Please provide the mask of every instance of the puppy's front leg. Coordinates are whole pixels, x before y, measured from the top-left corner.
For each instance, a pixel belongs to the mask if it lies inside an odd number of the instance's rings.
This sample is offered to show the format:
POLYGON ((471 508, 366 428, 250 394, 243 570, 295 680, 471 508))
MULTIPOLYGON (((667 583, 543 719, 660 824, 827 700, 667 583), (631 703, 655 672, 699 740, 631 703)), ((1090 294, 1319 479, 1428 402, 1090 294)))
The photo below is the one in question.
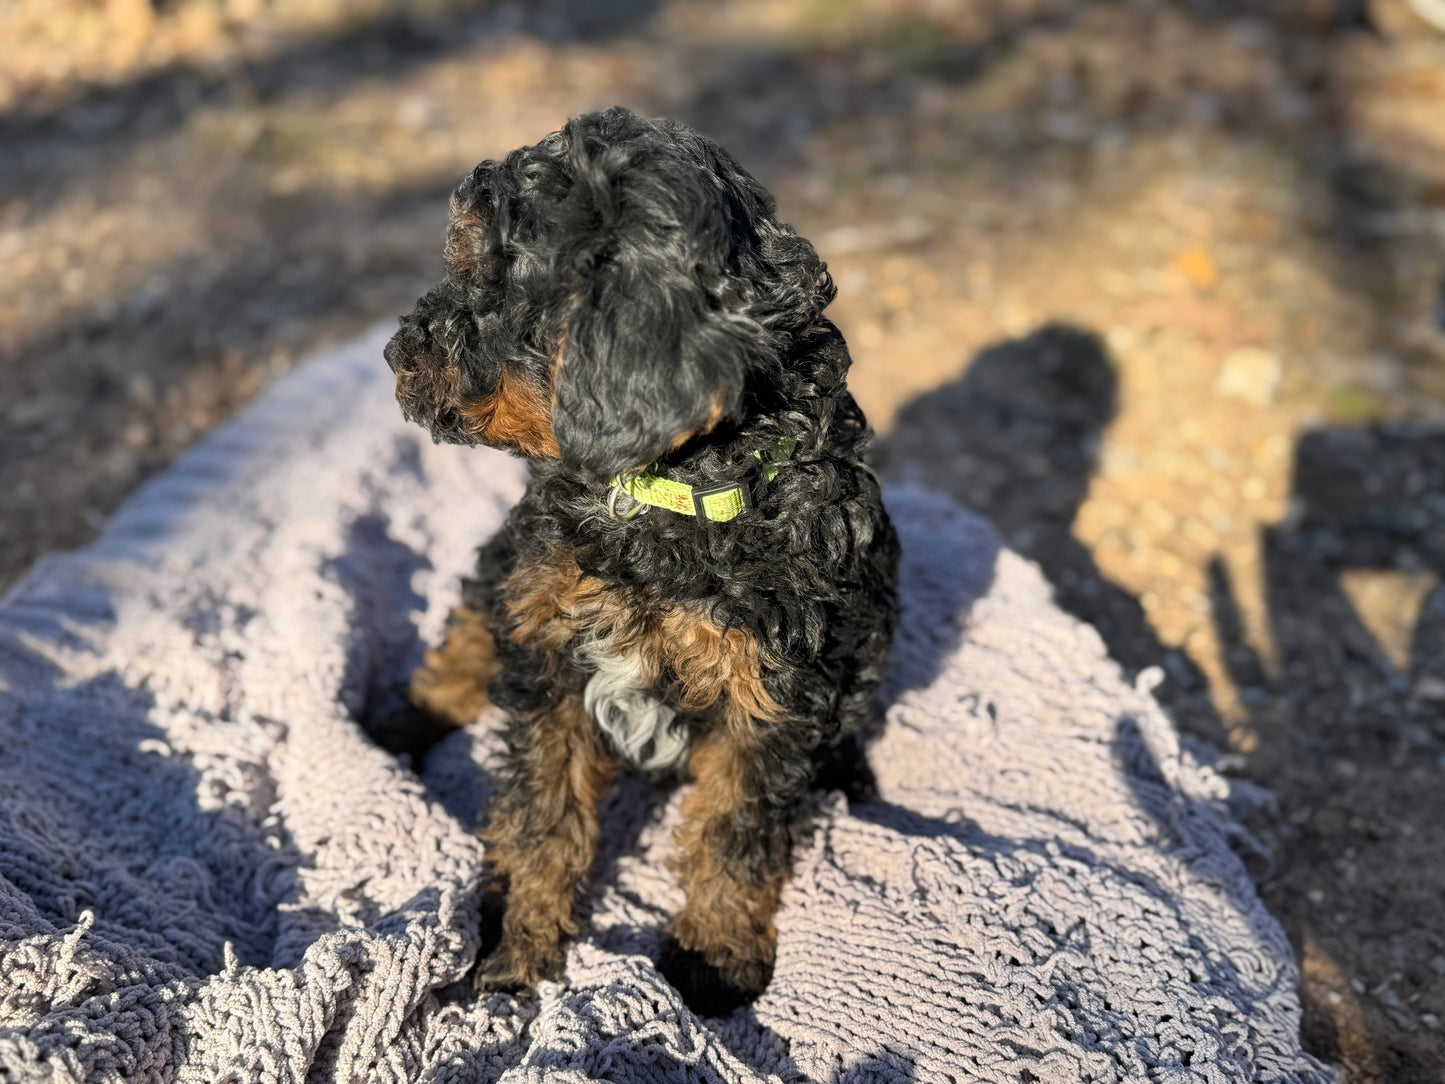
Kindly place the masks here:
POLYGON ((789 869, 792 830, 807 794, 810 775, 808 757, 764 740, 753 727, 722 726, 704 736, 695 746, 690 761, 697 788, 683 803, 684 822, 676 834, 681 851, 678 867, 687 902, 672 922, 670 939, 663 949, 662 969, 694 1009, 708 1015, 722 1014, 763 990, 771 976, 777 938, 774 916, 789 869))
POLYGON ((501 943, 478 967, 473 983, 478 990, 530 990, 539 980, 560 978, 565 958, 563 939, 576 932, 575 903, 594 858, 599 825, 597 807, 618 769, 616 758, 607 750, 578 693, 565 693, 541 710, 511 719, 503 788, 493 801, 488 828, 483 832, 489 865, 508 888, 501 943))

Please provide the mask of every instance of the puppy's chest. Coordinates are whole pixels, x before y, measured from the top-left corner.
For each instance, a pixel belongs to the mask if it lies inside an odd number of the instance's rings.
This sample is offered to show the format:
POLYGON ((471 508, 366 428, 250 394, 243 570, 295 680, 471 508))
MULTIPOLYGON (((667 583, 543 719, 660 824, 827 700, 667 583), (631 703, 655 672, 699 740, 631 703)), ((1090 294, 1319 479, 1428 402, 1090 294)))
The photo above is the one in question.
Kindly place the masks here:
POLYGON ((687 753, 688 733, 679 716, 714 709, 759 721, 779 718, 782 712, 766 689, 766 669, 755 639, 743 629, 717 627, 700 604, 668 600, 653 590, 618 587, 586 574, 571 560, 552 557, 548 561, 522 565, 506 582, 510 638, 550 655, 554 666, 574 668, 586 675, 584 698, 587 709, 627 760, 646 771, 662 770, 680 763, 687 753))
POLYGON ((658 683, 648 681, 645 662, 636 651, 613 652, 615 648, 602 640, 580 643, 577 656, 592 671, 584 690, 584 706, 597 724, 611 739, 621 756, 634 767, 651 772, 672 769, 682 762, 688 750, 688 729, 679 722, 675 698, 658 683))

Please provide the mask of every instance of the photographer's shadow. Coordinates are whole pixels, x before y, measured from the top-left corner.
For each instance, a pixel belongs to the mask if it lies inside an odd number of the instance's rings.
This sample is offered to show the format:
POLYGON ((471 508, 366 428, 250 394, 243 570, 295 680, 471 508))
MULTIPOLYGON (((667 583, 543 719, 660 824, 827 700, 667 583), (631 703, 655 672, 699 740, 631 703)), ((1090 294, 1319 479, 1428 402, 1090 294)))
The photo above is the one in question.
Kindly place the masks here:
POLYGON ((1155 693, 1184 728, 1222 742, 1223 733, 1202 674, 1182 652, 1170 650, 1157 640, 1137 599, 1103 577, 1087 549, 1073 537, 1070 530, 1096 468, 1102 435, 1118 410, 1118 375, 1100 339, 1089 331, 1051 323, 1026 336, 990 346, 978 355, 960 379, 918 397, 902 409, 879 449, 879 464, 886 476, 935 488, 990 519, 1008 544, 1040 565, 1063 609, 1096 629, 1129 678, 1146 667, 1163 664, 1171 678, 1155 693))

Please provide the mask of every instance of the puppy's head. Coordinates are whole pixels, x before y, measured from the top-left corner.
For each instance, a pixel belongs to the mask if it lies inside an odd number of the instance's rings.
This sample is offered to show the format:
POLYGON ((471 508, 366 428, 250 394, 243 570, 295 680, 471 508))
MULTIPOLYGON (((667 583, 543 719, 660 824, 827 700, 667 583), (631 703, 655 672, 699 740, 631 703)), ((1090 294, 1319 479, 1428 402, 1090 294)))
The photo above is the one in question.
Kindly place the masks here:
POLYGON ((478 166, 453 194, 446 251, 447 277, 419 300, 385 350, 403 411, 442 441, 500 446, 529 457, 555 457, 574 470, 601 478, 644 466, 675 447, 745 413, 749 384, 781 371, 798 337, 816 324, 834 289, 811 245, 777 220, 773 198, 712 141, 678 122, 642 119, 616 108, 573 120, 540 143, 478 166))

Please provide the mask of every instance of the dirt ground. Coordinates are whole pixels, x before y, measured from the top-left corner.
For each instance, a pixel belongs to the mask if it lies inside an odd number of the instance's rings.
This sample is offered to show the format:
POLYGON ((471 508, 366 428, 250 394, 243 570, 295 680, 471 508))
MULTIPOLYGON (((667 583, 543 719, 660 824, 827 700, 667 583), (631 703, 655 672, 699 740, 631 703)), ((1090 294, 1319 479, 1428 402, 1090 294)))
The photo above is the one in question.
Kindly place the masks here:
POLYGON ((879 432, 884 470, 923 478, 995 518, 1012 544, 1041 562, 1067 608, 1094 624, 1125 668, 1163 667, 1161 697, 1186 731, 1227 749, 1226 768, 1270 786, 1280 809, 1258 825, 1276 855, 1260 883, 1302 961, 1305 1045, 1359 1082, 1438 1084, 1445 1076, 1445 336, 1445 41, 1396 0, 1375 0, 1366 27, 1356 5, 1328 0, 797 0, 598 0, 524 5, 440 0, 16 0, 0 16, 0 413, 0 587, 44 550, 84 544, 124 495, 304 353, 402 311, 439 273, 446 192, 476 161, 538 138, 575 112, 615 103, 687 119, 720 139, 776 192, 785 215, 818 245, 841 287, 835 315, 855 351, 854 387, 879 432))

